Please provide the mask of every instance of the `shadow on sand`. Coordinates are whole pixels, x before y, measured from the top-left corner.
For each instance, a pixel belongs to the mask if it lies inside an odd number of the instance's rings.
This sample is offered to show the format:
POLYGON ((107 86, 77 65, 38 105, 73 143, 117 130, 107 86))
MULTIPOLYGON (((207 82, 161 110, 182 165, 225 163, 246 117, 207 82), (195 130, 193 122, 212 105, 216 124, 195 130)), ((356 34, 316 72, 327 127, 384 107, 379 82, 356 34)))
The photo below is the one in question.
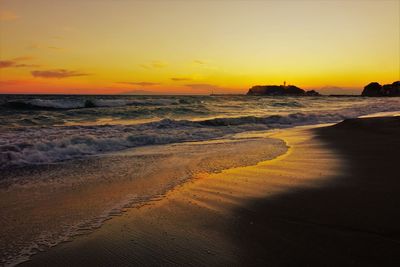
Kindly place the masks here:
POLYGON ((235 229, 234 239, 244 251, 240 265, 282 266, 400 266, 400 178, 399 172, 400 130, 400 117, 386 117, 348 120, 330 127, 315 129, 317 137, 337 152, 347 164, 344 173, 335 178, 336 183, 320 188, 310 188, 297 190, 288 194, 281 194, 271 198, 257 200, 236 211, 241 218, 235 229))

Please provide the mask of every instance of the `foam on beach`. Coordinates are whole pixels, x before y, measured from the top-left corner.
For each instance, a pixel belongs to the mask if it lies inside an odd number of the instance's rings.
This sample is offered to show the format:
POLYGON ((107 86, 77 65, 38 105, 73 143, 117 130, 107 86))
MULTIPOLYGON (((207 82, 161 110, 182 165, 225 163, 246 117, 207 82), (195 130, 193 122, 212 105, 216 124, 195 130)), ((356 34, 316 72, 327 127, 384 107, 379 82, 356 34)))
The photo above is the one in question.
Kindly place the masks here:
MULTIPOLYGON (((141 146, 166 144, 193 141, 211 140, 242 132, 268 130, 292 127, 296 126, 338 122, 345 119, 358 117, 373 113, 398 111, 398 104, 396 100, 392 103, 369 105, 368 108, 361 106, 348 107, 340 110, 328 110, 319 112, 311 111, 298 112, 281 115, 224 117, 219 117, 204 119, 182 120, 166 119, 145 123, 129 125, 124 124, 102 125, 44 126, 9 129, 0 132, 0 168, 51 163, 97 155, 141 146)), ((159 99, 159 101, 163 102, 169 99, 159 99)))
MULTIPOLYGON (((233 238, 239 235, 236 228, 246 214, 252 214, 253 210, 247 208, 251 201, 261 198, 272 198, 288 195, 293 191, 308 188, 317 188, 336 182, 333 178, 340 171, 342 166, 335 153, 325 148, 310 132, 296 129, 276 133, 276 137, 284 139, 291 148, 288 152, 274 159, 262 162, 252 166, 232 168, 215 174, 199 173, 192 182, 185 183, 166 194, 161 200, 137 209, 133 209, 107 223, 92 235, 82 237, 63 246, 38 255, 32 261, 33 265, 46 264, 50 262, 77 264, 84 258, 86 262, 95 265, 101 264, 130 265, 183 265, 210 266, 248 264, 241 262, 243 254, 242 245, 256 244, 257 239, 247 239, 245 233, 259 222, 255 220, 246 221, 242 229, 245 238, 237 242, 233 238)), ((277 232, 278 240, 285 239, 277 232)), ((268 233, 269 229, 260 227, 268 233)), ((239 154, 241 150, 234 150, 239 154)))
POLYGON ((2 264, 13 264, 26 260, 36 253, 47 249, 76 236, 89 233, 98 228, 106 221, 123 213, 126 209, 142 206, 162 199, 167 192, 186 182, 198 174, 219 172, 230 167, 253 165, 262 160, 271 159, 286 152, 287 148, 282 140, 242 136, 238 138, 162 146, 145 147, 101 157, 69 162, 61 164, 24 168, 11 172, 4 172, 0 197, 0 211, 2 235, 0 246, 2 264))
MULTIPOLYGON (((332 123, 373 113, 398 111, 400 100, 393 98, 388 99, 342 98, 338 99, 321 97, 314 98, 212 97, 142 97, 134 98, 118 97, 92 97, 88 103, 87 98, 75 96, 19 99, 15 96, 0 97, 0 193, 1 264, 14 264, 29 258, 34 254, 79 235, 89 233, 98 228, 111 218, 120 216, 124 210, 145 205, 163 199, 167 193, 202 173, 211 173, 242 166, 252 166, 262 161, 273 159, 287 151, 286 143, 281 140, 265 138, 265 134, 279 129, 324 123, 332 123)), ((253 188, 263 184, 265 177, 251 178, 254 183, 249 189, 245 183, 239 189, 233 180, 242 178, 233 175, 234 179, 227 184, 220 183, 214 188, 196 188, 201 191, 208 190, 205 202, 192 198, 186 199, 208 209, 219 210, 212 195, 233 203, 237 202, 230 192, 256 196, 253 188)), ((303 171, 281 165, 278 176, 303 171)), ((321 157, 317 161, 322 163, 325 152, 320 151, 321 157)), ((314 177, 315 173, 307 169, 308 175, 314 177)), ((274 170, 269 168, 268 174, 273 174, 274 170)), ((276 186, 286 188, 286 183, 276 186)), ((250 172, 261 171, 258 167, 250 172)))

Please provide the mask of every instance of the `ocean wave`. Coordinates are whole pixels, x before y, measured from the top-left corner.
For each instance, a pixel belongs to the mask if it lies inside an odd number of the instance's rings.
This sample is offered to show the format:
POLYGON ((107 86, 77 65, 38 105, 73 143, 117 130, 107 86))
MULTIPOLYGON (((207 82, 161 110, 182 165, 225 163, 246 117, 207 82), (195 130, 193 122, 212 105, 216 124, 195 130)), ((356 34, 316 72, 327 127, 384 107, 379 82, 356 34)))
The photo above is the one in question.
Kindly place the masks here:
POLYGON ((134 100, 126 99, 73 99, 69 100, 65 99, 41 99, 26 99, 6 101, 0 105, 7 108, 20 109, 31 109, 35 110, 40 109, 48 110, 79 109, 85 108, 106 107, 134 106, 141 106, 152 105, 156 106, 171 105, 177 105, 183 103, 178 99, 132 99, 134 100))
POLYGON ((246 131, 264 130, 322 123, 331 123, 368 114, 380 112, 395 111, 399 109, 396 101, 395 105, 382 105, 358 106, 351 108, 321 112, 298 112, 285 115, 228 117, 200 120, 196 121, 165 119, 154 122, 131 125, 110 125, 42 127, 12 130, 0 132, 0 169, 15 165, 24 165, 50 163, 79 158, 141 146, 213 139, 228 135, 246 131))
POLYGON ((304 105, 296 101, 283 101, 279 102, 275 102, 271 103, 272 106, 279 107, 303 107, 304 105))
POLYGON ((18 109, 53 109, 70 109, 81 108, 85 107, 85 102, 78 101, 74 100, 57 100, 37 99, 32 99, 28 100, 15 100, 9 101, 3 104, 2 106, 4 107, 18 109))

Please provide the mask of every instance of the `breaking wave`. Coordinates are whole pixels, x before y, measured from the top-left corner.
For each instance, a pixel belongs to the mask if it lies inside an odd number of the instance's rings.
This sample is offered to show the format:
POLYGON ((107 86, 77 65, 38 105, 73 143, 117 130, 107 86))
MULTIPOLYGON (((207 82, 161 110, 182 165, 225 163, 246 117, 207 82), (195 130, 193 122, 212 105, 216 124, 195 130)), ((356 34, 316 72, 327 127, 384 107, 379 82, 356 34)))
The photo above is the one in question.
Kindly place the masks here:
POLYGON ((353 118, 368 114, 380 112, 395 111, 399 109, 396 101, 395 105, 380 105, 360 106, 327 112, 299 112, 283 115, 227 117, 207 119, 198 121, 166 119, 154 122, 131 125, 59 126, 18 129, 0 132, 0 168, 24 165, 50 163, 79 158, 141 146, 214 139, 228 135, 246 131, 252 131, 291 127, 295 126, 337 122, 347 118, 353 118))
POLYGON ((41 109, 49 110, 66 109, 79 109, 83 108, 106 107, 134 106, 151 105, 174 105, 182 103, 179 99, 147 99, 139 100, 117 99, 75 99, 71 100, 59 99, 29 99, 25 100, 21 99, 22 100, 14 100, 8 101, 2 104, 3 107, 18 109, 34 109, 32 110, 41 109))

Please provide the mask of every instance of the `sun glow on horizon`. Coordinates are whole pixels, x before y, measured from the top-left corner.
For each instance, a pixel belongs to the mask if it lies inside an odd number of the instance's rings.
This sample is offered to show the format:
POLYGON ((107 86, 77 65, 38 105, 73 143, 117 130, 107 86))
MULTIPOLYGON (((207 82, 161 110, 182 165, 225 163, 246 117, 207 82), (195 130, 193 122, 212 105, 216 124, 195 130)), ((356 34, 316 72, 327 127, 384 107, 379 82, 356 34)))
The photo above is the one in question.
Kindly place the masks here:
POLYGON ((284 80, 305 89, 333 90, 338 93, 352 92, 372 81, 390 83, 400 79, 400 0, 369 1, 326 1, 322 0, 286 1, 115 1, 108 0, 96 1, 85 0, 81 1, 43 0, 32 1, 14 0, 0 0, 0 93, 24 93, 119 94, 124 93, 181 94, 242 93, 255 84, 281 84, 284 80))

